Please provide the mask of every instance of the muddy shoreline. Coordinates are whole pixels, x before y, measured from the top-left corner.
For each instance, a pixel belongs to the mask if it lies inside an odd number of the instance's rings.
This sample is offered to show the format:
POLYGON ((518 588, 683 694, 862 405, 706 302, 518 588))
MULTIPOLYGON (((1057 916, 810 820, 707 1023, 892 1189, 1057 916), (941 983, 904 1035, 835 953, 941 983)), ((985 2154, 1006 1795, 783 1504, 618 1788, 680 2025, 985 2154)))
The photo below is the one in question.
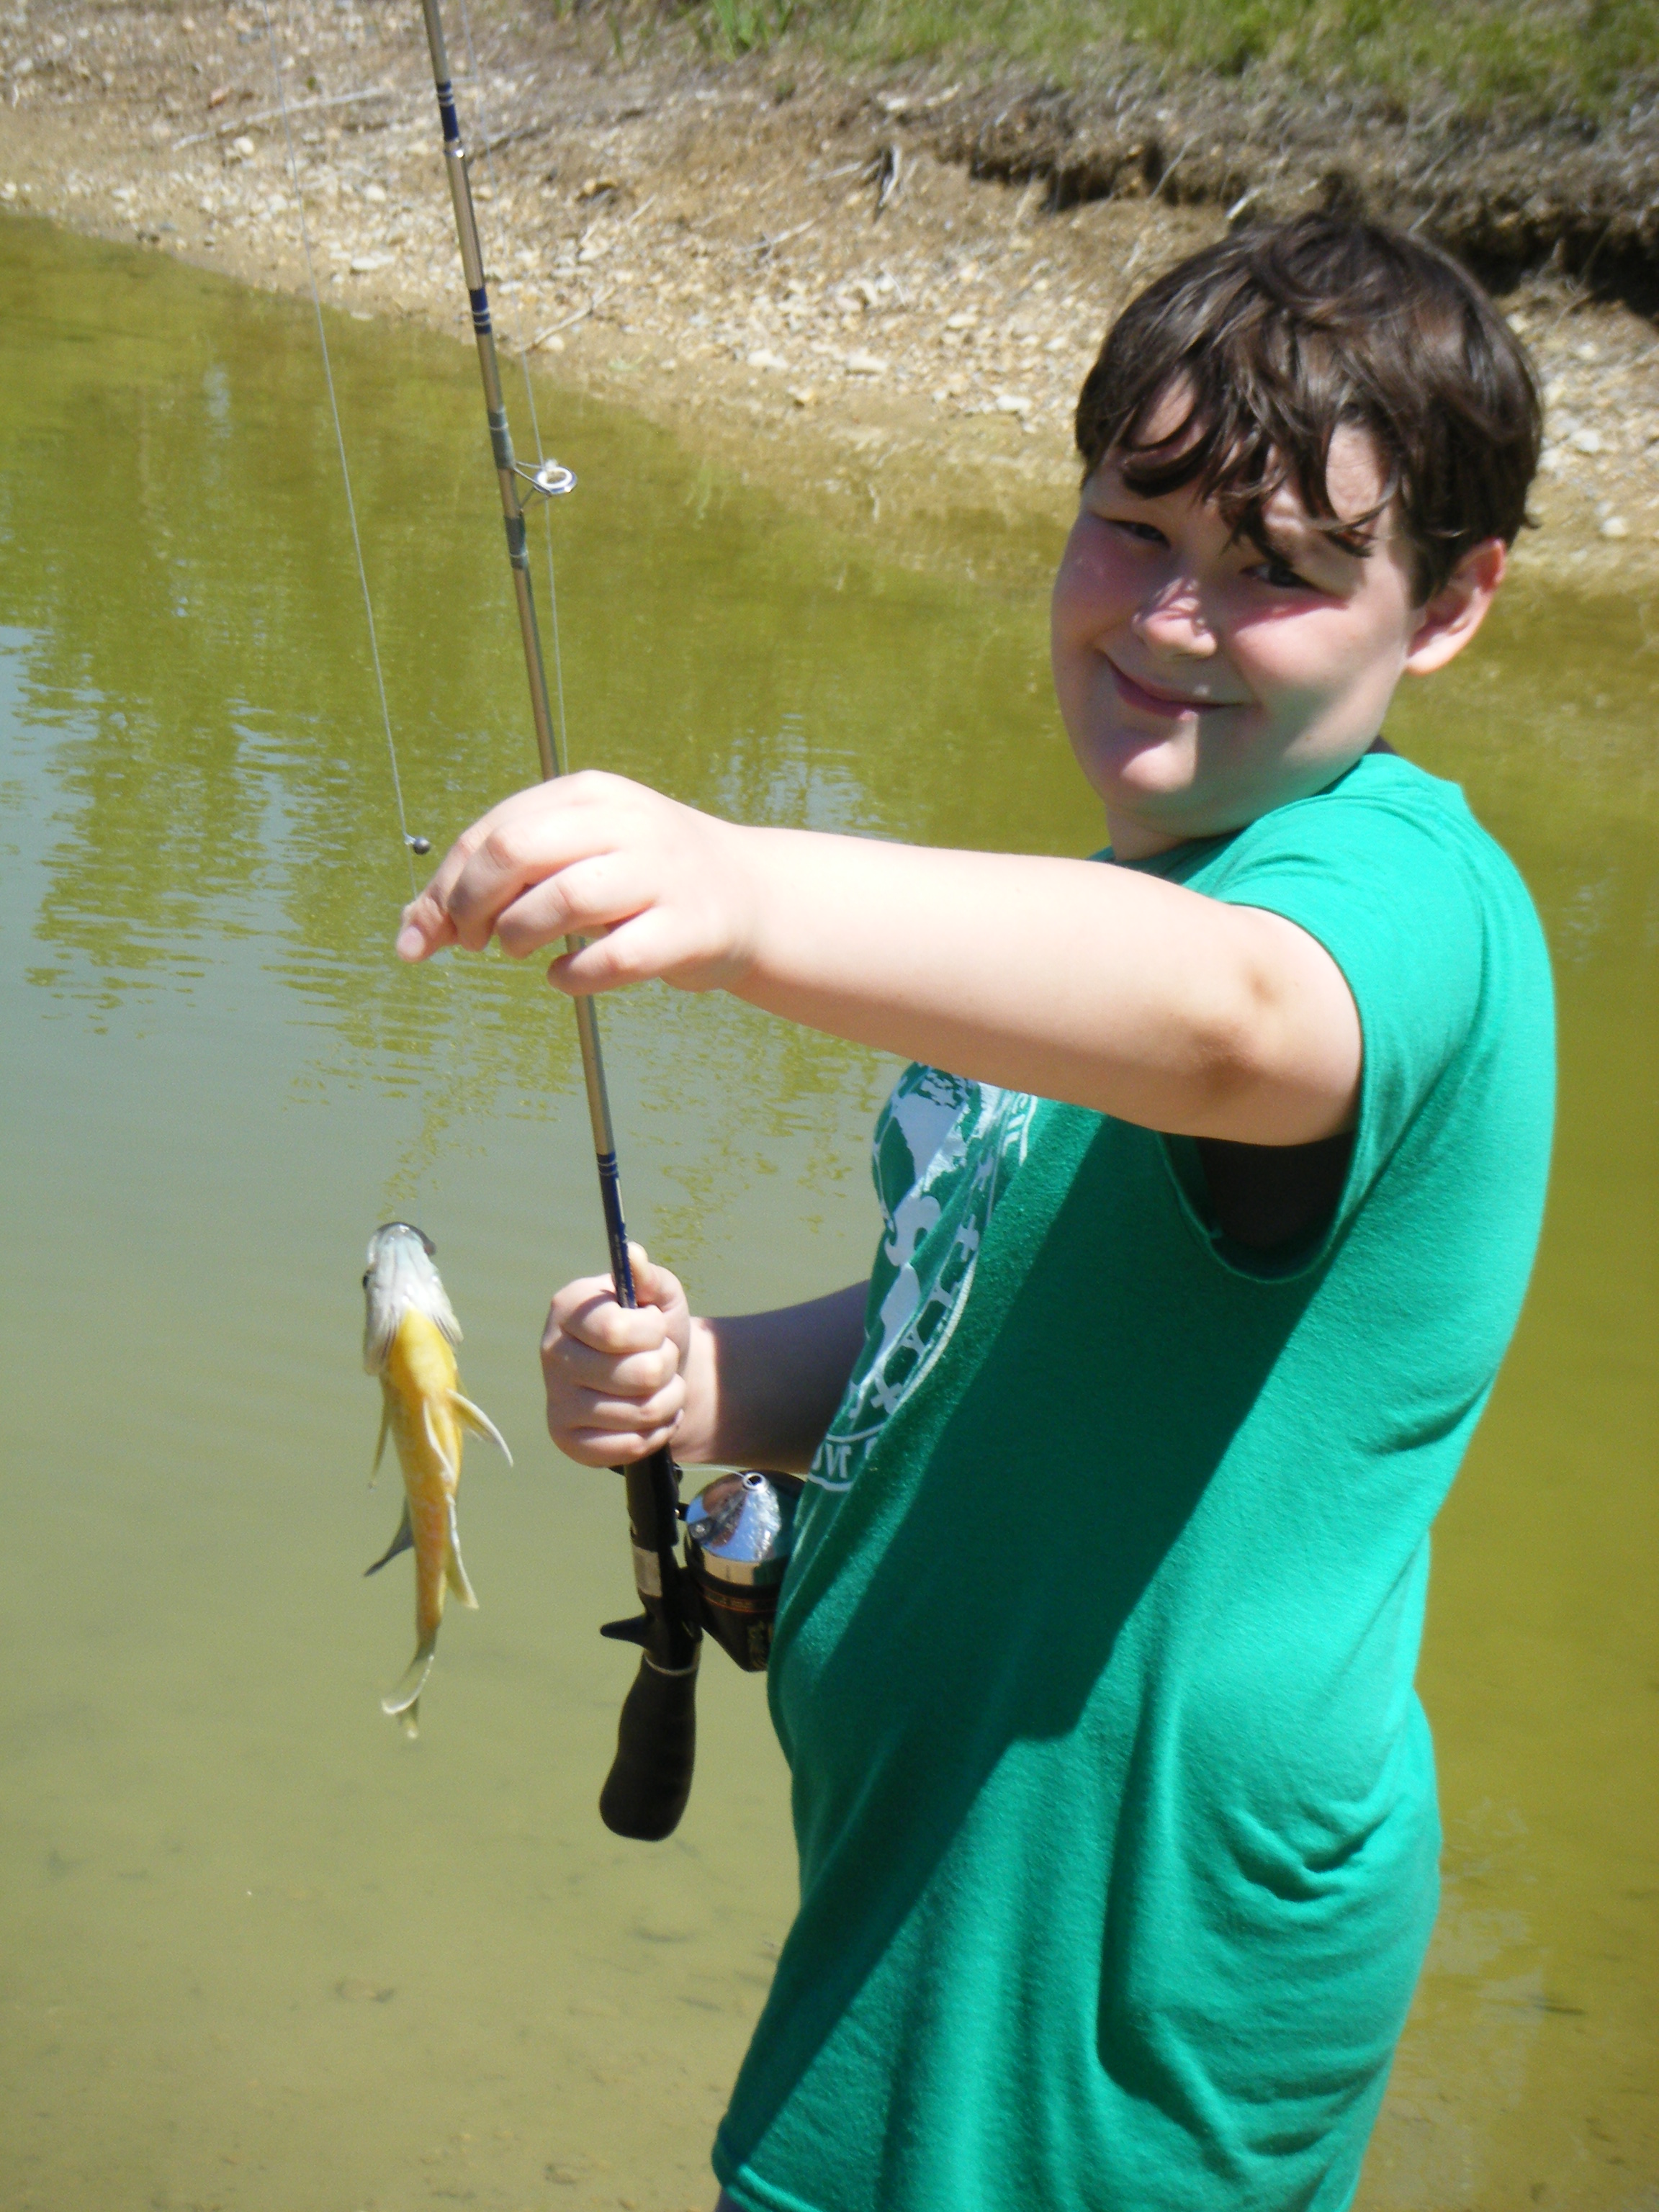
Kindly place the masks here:
MULTIPOLYGON (((486 4, 474 10, 477 71, 458 22, 452 59, 475 167, 499 327, 550 377, 625 404, 840 525, 877 529, 901 556, 922 560, 970 514, 986 522, 973 539, 1024 572, 1063 521, 1075 487, 1069 411, 1103 325, 1146 275, 1246 213, 1335 203, 1418 222, 1479 256, 1540 363, 1550 437, 1521 568, 1613 589, 1659 574, 1659 345, 1641 288, 1659 250, 1659 157, 1634 121, 1588 137, 1565 126, 1438 149, 1419 120, 1285 97, 1120 83, 1111 94, 957 85, 924 76, 860 82, 797 52, 721 64, 672 27, 623 61, 599 19, 550 20, 486 4)), ((262 286, 307 288, 300 210, 324 300, 356 313, 413 317, 463 339, 468 335, 417 13, 343 0, 286 8, 276 40, 298 176, 289 168, 264 18, 256 5, 113 6, 70 1, 0 19, 0 207, 176 254, 262 286)))

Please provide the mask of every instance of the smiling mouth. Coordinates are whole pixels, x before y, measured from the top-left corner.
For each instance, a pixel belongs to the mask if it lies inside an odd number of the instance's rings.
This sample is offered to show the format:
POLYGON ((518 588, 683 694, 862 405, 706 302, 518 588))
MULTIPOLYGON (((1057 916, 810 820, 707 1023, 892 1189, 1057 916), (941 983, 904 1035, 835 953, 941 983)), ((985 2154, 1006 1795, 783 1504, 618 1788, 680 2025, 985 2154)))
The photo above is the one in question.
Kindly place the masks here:
POLYGON ((1107 656, 1103 656, 1111 671, 1121 697, 1129 707, 1166 718, 1214 711, 1236 702, 1182 695, 1139 681, 1130 676, 1107 656))

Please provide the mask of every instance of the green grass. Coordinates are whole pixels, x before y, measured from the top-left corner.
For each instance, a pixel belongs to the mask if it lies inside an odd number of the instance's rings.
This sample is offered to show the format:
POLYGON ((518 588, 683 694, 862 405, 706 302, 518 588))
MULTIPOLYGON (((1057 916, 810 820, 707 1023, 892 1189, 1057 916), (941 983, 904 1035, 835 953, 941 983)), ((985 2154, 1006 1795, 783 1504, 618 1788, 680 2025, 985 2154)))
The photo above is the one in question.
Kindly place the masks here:
POLYGON ((795 12, 794 0, 707 0, 707 7, 721 42, 734 55, 772 44, 789 28, 795 12))
POLYGON ((1607 115, 1638 89, 1650 95, 1659 82, 1659 0, 703 0, 698 9, 711 40, 732 52, 768 46, 787 33, 851 63, 896 66, 921 60, 977 69, 1008 64, 1066 82, 1087 79, 1132 53, 1160 69, 1235 76, 1261 70, 1322 87, 1380 94, 1416 109, 1438 92, 1468 112, 1514 104, 1532 112, 1607 115))

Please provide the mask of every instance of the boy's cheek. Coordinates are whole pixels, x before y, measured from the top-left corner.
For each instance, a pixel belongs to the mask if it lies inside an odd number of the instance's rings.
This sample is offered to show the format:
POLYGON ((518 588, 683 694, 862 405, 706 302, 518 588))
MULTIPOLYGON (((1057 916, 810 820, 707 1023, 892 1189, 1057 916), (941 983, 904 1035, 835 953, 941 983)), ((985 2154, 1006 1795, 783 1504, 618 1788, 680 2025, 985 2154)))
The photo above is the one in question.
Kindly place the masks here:
POLYGON ((1119 550, 1096 538, 1080 540, 1076 532, 1056 574, 1051 601, 1051 636, 1055 654, 1068 653, 1096 668, 1102 654, 1130 622, 1140 599, 1119 550))
POLYGON ((1051 658, 1053 685, 1060 720, 1073 747, 1087 744, 1090 732, 1098 720, 1100 708, 1095 695, 1103 664, 1097 655, 1083 651, 1066 649, 1057 640, 1051 658))
POLYGON ((1085 663, 1097 659, 1098 656, 1085 641, 1085 635, 1071 611, 1057 599, 1052 610, 1050 630, 1050 659, 1054 684, 1058 690, 1079 680, 1079 673, 1085 663))
POLYGON ((1074 525, 1057 569, 1051 602, 1054 623, 1073 629, 1104 619, 1121 592, 1103 526, 1085 514, 1074 525))
POLYGON ((1102 646, 1110 624, 1097 597, 1070 586, 1055 594, 1051 611, 1051 654, 1058 683, 1063 665, 1079 671, 1078 680, 1087 680, 1081 672, 1098 665, 1102 646))

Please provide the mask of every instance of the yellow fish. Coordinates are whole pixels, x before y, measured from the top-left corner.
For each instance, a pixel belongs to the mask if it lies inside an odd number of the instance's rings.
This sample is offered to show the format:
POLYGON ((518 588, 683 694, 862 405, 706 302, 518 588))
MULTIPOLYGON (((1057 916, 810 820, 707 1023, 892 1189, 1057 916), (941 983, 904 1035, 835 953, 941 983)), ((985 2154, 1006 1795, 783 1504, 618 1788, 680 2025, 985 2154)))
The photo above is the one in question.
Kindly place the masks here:
POLYGON ((399 1526, 387 1551, 366 1572, 372 1575, 407 1548, 415 1551, 416 1649, 401 1682, 380 1701, 385 1712, 401 1720, 408 1735, 417 1735, 418 1699, 431 1666, 448 1589, 468 1608, 477 1606, 459 1551, 455 1508, 465 1427, 491 1440, 512 1464, 507 1443, 489 1418, 461 1393, 453 1349, 462 1334, 434 1263, 435 1247, 420 1229, 393 1222, 377 1230, 367 1250, 364 1367, 381 1380, 384 1408, 374 1467, 378 1471, 389 1434, 394 1439, 407 1492, 399 1526))

